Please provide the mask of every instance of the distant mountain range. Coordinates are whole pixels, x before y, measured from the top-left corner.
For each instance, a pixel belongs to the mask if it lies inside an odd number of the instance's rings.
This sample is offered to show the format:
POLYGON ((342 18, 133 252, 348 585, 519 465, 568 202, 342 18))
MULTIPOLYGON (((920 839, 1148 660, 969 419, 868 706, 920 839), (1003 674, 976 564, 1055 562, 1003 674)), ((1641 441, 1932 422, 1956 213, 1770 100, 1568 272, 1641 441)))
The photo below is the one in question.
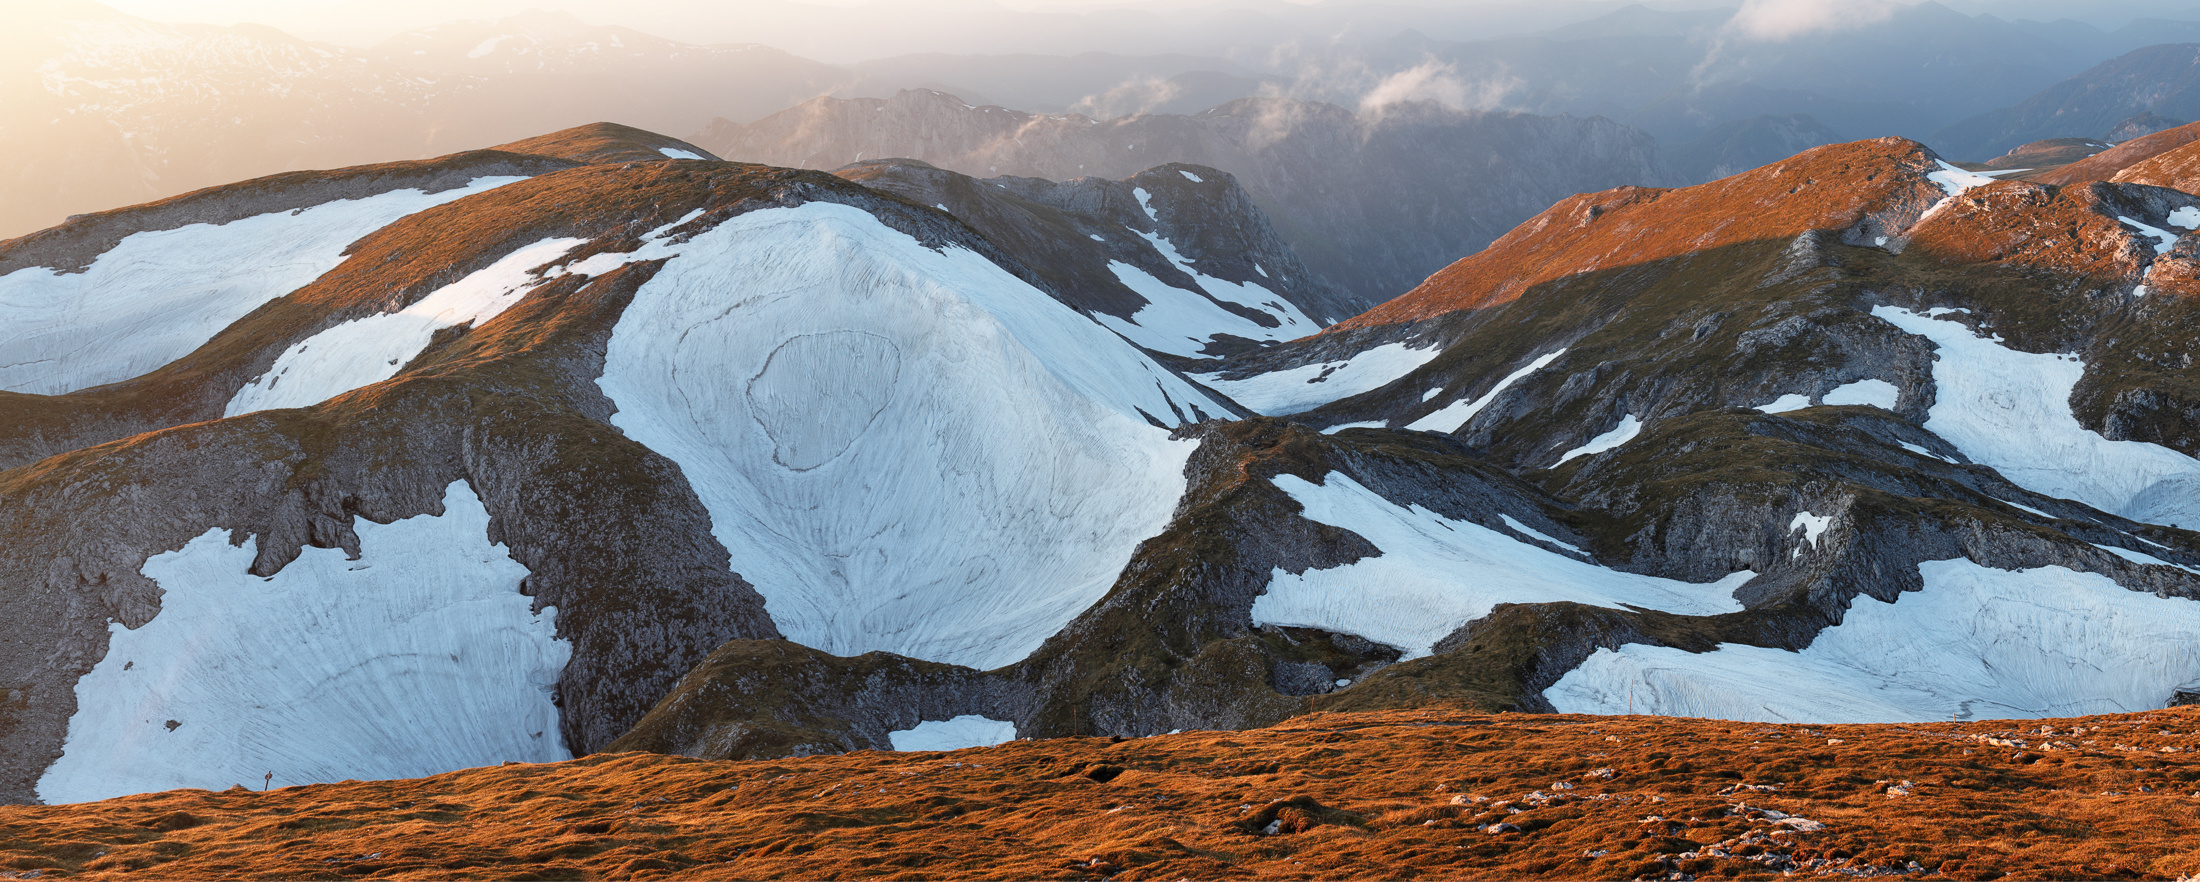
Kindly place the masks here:
POLYGON ((976 106, 935 90, 911 90, 888 100, 822 98, 747 125, 720 119, 691 139, 729 159, 828 170, 871 158, 907 157, 974 176, 1010 175, 1058 180, 1123 177, 1156 162, 1189 162, 1231 172, 1311 269, 1352 297, 1361 309, 1397 295, 1457 256, 1478 249, 1516 223, 1571 193, 1629 184, 1679 183, 1660 162, 1650 137, 1608 120, 1455 110, 1430 102, 1403 103, 1360 113, 1333 105, 1284 99, 1242 99, 1194 115, 1148 114, 1103 121, 1076 115, 1030 114, 995 106, 976 106))

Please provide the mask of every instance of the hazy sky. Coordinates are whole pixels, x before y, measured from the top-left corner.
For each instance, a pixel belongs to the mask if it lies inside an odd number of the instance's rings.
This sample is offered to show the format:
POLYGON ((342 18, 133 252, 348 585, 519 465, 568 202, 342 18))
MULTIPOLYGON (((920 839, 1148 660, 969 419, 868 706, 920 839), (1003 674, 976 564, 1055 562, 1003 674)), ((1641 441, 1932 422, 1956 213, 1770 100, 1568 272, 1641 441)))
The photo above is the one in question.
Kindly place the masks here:
MULTIPOLYGON (((1243 39, 1257 43, 1354 31, 1363 35, 1393 33, 1410 27, 1441 39, 1469 39, 1551 27, 1603 14, 1632 0, 1033 0, 480 0, 103 0, 116 8, 152 19, 230 24, 247 21, 274 26, 306 38, 366 46, 400 32, 456 19, 501 17, 532 8, 561 9, 593 24, 617 24, 688 42, 759 42, 835 64, 912 52, 1055 54, 1099 50, 1137 54, 1161 51, 1204 51, 1233 36, 1230 23, 1256 20, 1268 30, 1250 29, 1243 39)), ((1963 12, 2043 20, 2072 18, 2105 28, 2120 27, 2136 17, 2200 18, 2194 0, 1938 0, 1963 12)), ((1745 18, 1811 29, 1884 18, 1887 6, 1919 0, 1646 0, 1645 5, 1668 10, 1742 7, 1745 18)))

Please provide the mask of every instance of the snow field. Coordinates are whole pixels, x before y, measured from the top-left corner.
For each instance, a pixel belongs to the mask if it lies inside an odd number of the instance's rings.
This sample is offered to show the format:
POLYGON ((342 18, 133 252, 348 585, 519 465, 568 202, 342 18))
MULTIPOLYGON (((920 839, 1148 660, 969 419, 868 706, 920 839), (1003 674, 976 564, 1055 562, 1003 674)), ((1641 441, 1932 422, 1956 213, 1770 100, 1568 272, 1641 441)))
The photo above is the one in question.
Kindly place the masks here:
POLYGON ((1939 348, 1932 375, 1938 392, 1923 427, 1947 440, 1973 462, 1993 467, 2009 480, 2034 492, 2071 500, 2138 521, 2162 524, 2200 524, 2200 461, 2153 443, 2109 440, 2077 423, 2068 400, 2086 367, 2075 355, 2024 353, 1979 336, 1958 322, 1929 318, 1897 307, 1877 306, 1872 314, 1907 332, 1927 338, 1939 348))
POLYGON ((40 777, 36 792, 48 803, 78 802, 173 788, 258 787, 270 771, 275 785, 420 776, 511 760, 539 762, 568 759, 551 695, 571 652, 555 635, 554 607, 531 613, 532 600, 517 590, 527 570, 485 537, 490 517, 468 485, 455 481, 446 491, 443 516, 421 516, 386 525, 355 520, 362 556, 350 561, 342 550, 309 548, 273 578, 251 576, 257 541, 231 546, 226 529, 210 529, 181 549, 154 556, 142 568, 163 590, 160 613, 135 631, 110 623, 106 656, 75 685, 78 708, 69 723, 63 755, 40 777))
POLYGON ((1014 740, 1017 732, 1014 722, 995 720, 979 715, 961 715, 946 721, 922 721, 912 729, 889 732, 888 737, 894 751, 953 751, 967 748, 992 746, 1014 740))
POLYGON ((225 408, 225 417, 274 408, 309 406, 349 391, 386 380, 427 347, 436 331, 463 323, 482 324, 521 300, 542 279, 531 271, 553 261, 586 240, 571 238, 551 238, 522 248, 489 266, 434 292, 401 311, 354 320, 323 331, 288 348, 265 373, 239 390, 225 408))
POLYGON ((1413 372, 1443 351, 1437 346, 1417 350, 1404 343, 1389 343, 1360 352, 1343 361, 1312 364, 1260 374, 1237 380, 1225 380, 1220 373, 1192 375, 1199 381, 1245 407, 1263 415, 1278 416, 1308 411, 1327 403, 1371 391, 1413 372))
MULTIPOLYGON (((1405 428, 1418 431, 1452 432, 1464 427, 1466 423, 1517 381, 1547 366, 1565 353, 1566 349, 1562 348, 1539 357, 1505 377, 1485 394, 1471 401, 1457 401, 1410 423, 1405 428)), ((1430 390, 1424 401, 1435 394, 1436 390, 1430 390)))
POLYGON ((1766 722, 1881 722, 2054 717, 2139 711, 2164 707, 2176 687, 2200 677, 2200 646, 2189 637, 2200 624, 2200 603, 2126 590, 2105 576, 2057 566, 2007 572, 1958 559, 1921 563, 1924 588, 1889 604, 1861 595, 1853 600, 1842 623, 1826 629, 1801 653, 1730 643, 1703 654, 1637 644, 1599 651, 1543 693, 1558 712, 1610 714, 1632 712, 1766 722))
MULTIPOLYGON (((1349 530, 1372 542, 1383 554, 1338 567, 1295 574, 1276 568, 1266 592, 1254 600, 1252 622, 1350 633, 1403 650, 1407 659, 1429 655, 1435 643, 1461 626, 1488 614, 1497 604, 1571 601, 1613 608, 1637 606, 1690 615, 1711 615, 1742 610, 1731 594, 1755 575, 1743 570, 1713 583, 1694 584, 1616 571, 1561 554, 1468 521, 1453 520, 1419 506, 1399 507, 1341 473, 1331 472, 1320 485, 1286 474, 1273 482, 1302 505, 1307 519, 1349 530)), ((1508 519, 1507 526, 1565 547, 1508 519)))
MULTIPOLYGON (((1144 414, 1170 422, 1179 406, 1222 407, 1098 325, 970 251, 928 249, 855 207, 820 202, 743 214, 678 245, 656 242, 642 251, 675 255, 637 294, 612 331, 600 386, 619 409, 612 421, 632 438, 678 463, 711 514, 713 532, 788 638, 843 656, 878 650, 986 669, 1015 662, 1106 593, 1138 542, 1161 531, 1185 488, 1183 468, 1195 443, 1170 441, 1144 414)), ((592 272, 603 254, 571 269, 592 272)))
POLYGON ((356 240, 407 215, 524 178, 503 176, 477 178, 466 186, 428 195, 414 188, 239 219, 222 225, 194 224, 175 229, 132 233, 100 256, 82 273, 60 273, 34 266, 0 276, 0 327, 8 327, 7 355, 0 357, 0 390, 50 395, 131 379, 181 358, 257 307, 306 285, 344 261, 344 250, 356 240))

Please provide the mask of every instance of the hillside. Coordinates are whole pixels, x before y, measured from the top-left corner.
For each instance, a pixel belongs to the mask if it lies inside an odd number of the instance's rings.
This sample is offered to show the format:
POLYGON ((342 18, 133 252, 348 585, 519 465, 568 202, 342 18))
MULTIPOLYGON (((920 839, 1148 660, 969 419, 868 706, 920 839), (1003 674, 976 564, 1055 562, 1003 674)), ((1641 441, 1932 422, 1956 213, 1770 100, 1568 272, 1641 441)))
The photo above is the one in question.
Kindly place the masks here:
POLYGON ((883 874, 984 879, 1779 878, 1781 874, 1929 879, 2176 878, 2200 869, 2191 853, 2195 712, 2187 707, 2142 715, 1902 726, 1741 724, 1638 716, 1467 715, 1454 713, 1324 714, 1249 732, 1191 732, 1138 739, 1060 738, 954 752, 859 753, 753 763, 613 753, 558 764, 510 764, 415 780, 311 785, 176 791, 73 806, 0 808, 0 865, 50 878, 408 878, 530 875, 559 878, 872 878, 883 874))

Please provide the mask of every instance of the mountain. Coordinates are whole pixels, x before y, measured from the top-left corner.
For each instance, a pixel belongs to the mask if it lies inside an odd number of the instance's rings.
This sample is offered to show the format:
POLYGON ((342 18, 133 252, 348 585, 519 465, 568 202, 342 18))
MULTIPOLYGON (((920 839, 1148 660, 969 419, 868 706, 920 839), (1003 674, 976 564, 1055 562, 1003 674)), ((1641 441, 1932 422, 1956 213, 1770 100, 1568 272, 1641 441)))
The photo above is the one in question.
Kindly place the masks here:
POLYGON ((1685 190, 1624 189, 1569 199, 1403 296, 1319 334, 1191 371, 1247 407, 1325 431, 1297 436, 1287 461, 1323 479, 1273 478, 1315 520, 1366 536, 1383 554, 1341 568, 1277 571, 1251 621, 1364 635, 1412 653, 1322 707, 1355 709, 1449 693, 1524 709, 1585 713, 1647 712, 1769 721, 1985 718, 2162 706, 2193 686, 2200 669, 2162 623, 2199 615, 2194 582, 2199 393, 2187 378, 2200 196, 2145 184, 2099 183, 2058 188, 1965 174, 1914 142, 1888 138, 1819 148, 1774 165, 1685 190), (1554 564, 1461 582, 1415 581, 1452 561, 1495 558, 1445 531, 1520 541, 1609 571, 1572 578, 1554 564), (1493 470, 1518 478, 1558 530, 1459 497, 1493 470), (1426 449, 1424 468, 1445 478, 1374 483, 1330 455, 1426 449))
POLYGON ((0 786, 9 800, 77 801, 271 771, 293 780, 408 776, 513 759, 544 761, 603 749, 688 675, 742 653, 800 653, 813 673, 896 653, 891 669, 933 677, 936 695, 870 717, 884 728, 814 735, 876 746, 933 706, 1009 716, 1033 691, 998 674, 1106 593, 1136 545, 1168 522, 1196 444, 1173 429, 1241 411, 1128 340, 1176 352, 1187 335, 1302 336, 1334 296, 1309 277, 1225 174, 1172 165, 1116 183, 981 182, 879 167, 876 190, 828 174, 717 161, 694 145, 607 123, 433 160, 274 176, 84 218, 0 245, 0 298, 15 358, 0 375, 0 534, 0 605, 21 619, 0 657, 12 690, 0 751, 0 786), (1018 221, 1068 226, 1053 239, 996 246, 950 214, 892 193, 926 186, 999 233, 1018 221), (1083 259, 1034 270, 1015 255, 1083 259))
POLYGON ((2190 380, 2200 263, 2200 195, 2130 180, 2051 186, 1968 173, 1903 138, 1840 143, 1687 189, 1625 187, 1568 197, 1396 298, 1304 337, 1339 300, 1304 272, 1234 172, 1177 161, 1109 179, 981 178, 901 159, 819 172, 713 160, 703 146, 602 124, 442 158, 257 180, 94 216, 0 245, 1 323, 35 355, 0 374, 0 610, 13 624, 0 655, 9 690, 0 772, 9 800, 68 802, 167 788, 413 776, 471 766, 640 750, 714 761, 989 745, 1019 739, 1258 728, 1314 714, 1418 709, 1670 715, 1802 724, 2039 718, 2159 709, 2200 696, 2200 504, 2200 389, 2190 380))
POLYGON ((972 106, 948 94, 912 89, 889 100, 821 98, 745 126, 722 119, 691 139, 722 156, 786 166, 831 169, 868 159, 909 158, 974 176, 1008 175, 1064 180, 1089 176, 1119 178, 1166 161, 1210 166, 1233 175, 1312 270, 1366 307, 1395 296, 1459 255, 1478 248, 1563 195, 1624 184, 1667 181, 1649 137, 1606 120, 1453 110, 1430 102, 1399 104, 1360 114, 1332 105, 1277 99, 1242 99, 1192 115, 1146 114, 1113 120, 1025 113, 995 106, 972 106))
POLYGON ((1664 148, 1663 157, 1683 178, 1693 182, 1709 181, 1782 160, 1807 149, 1841 141, 1841 137, 1804 113, 1776 116, 1765 115, 1743 120, 1734 120, 1716 127, 1699 139, 1664 148))
POLYGON ((610 117, 663 130, 690 131, 716 114, 752 118, 860 80, 856 74, 759 46, 699 47, 646 36, 623 28, 586 26, 564 15, 533 13, 505 20, 459 23, 399 36, 367 51, 304 41, 266 27, 166 24, 129 16, 91 2, 27 5, 13 12, 8 34, 0 37, 0 90, 14 122, 0 131, 0 157, 13 172, 0 183, 0 236, 18 235, 58 223, 67 216, 280 172, 437 155, 463 145, 495 143, 610 117))
POLYGON ((2046 172, 2033 178, 2042 183, 2062 185, 2114 179, 2126 169, 2175 150, 2200 139, 2200 125, 2186 124, 2135 138, 2085 158, 2046 172))
POLYGON ((2178 119, 2200 118, 2200 42, 2151 45, 2101 63, 2013 105, 1963 119, 1932 134, 1928 141, 1957 156, 1991 156, 2024 142, 2050 138, 2102 138, 2128 118, 2148 113, 2178 119))

